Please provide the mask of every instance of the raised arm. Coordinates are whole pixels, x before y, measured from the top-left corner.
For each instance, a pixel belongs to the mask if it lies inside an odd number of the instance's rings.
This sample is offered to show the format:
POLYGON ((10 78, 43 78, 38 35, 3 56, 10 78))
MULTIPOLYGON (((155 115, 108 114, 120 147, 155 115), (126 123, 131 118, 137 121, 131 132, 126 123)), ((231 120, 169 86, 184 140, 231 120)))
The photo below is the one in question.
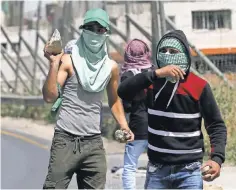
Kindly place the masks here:
POLYGON ((136 94, 142 90, 147 88, 152 84, 156 77, 155 72, 156 71, 151 71, 149 72, 141 73, 136 75, 132 77, 130 77, 125 80, 119 85, 118 92, 119 97, 124 100, 131 101, 136 95, 136 94))
POLYGON ((57 84, 58 84, 62 87, 64 84, 68 75, 69 66, 71 61, 70 58, 71 57, 67 54, 60 54, 55 56, 51 55, 46 55, 50 62, 50 67, 49 72, 48 74, 42 90, 44 100, 49 103, 51 103, 55 101, 59 95, 58 90, 57 84))
POLYGON ((183 79, 184 77, 182 76, 186 73, 177 66, 173 65, 169 65, 160 69, 157 69, 154 71, 147 72, 141 73, 127 79, 121 83, 118 89, 118 94, 121 99, 129 101, 133 99, 137 93, 144 89, 148 88, 157 78, 160 78, 169 76, 174 78, 178 80, 181 78, 183 79))

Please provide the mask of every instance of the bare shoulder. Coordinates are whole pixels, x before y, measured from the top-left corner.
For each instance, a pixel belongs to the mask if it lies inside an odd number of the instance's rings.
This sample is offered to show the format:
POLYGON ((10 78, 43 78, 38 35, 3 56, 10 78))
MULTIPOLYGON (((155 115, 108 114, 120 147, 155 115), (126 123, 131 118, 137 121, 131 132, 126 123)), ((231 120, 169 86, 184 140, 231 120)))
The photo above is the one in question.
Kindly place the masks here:
POLYGON ((63 54, 61 58, 61 64, 66 67, 72 66, 72 64, 70 54, 63 54))
POLYGON ((108 93, 111 89, 115 90, 113 89, 116 88, 118 84, 119 78, 119 66, 117 62, 113 60, 109 60, 109 64, 111 64, 111 76, 108 87, 108 93))
POLYGON ((71 76, 71 72, 73 72, 73 68, 71 59, 70 54, 63 54, 62 58, 61 56, 61 60, 60 69, 61 67, 64 71, 65 69, 71 76))
POLYGON ((110 60, 110 65, 111 63, 112 67, 111 73, 113 76, 118 74, 119 72, 119 66, 117 62, 113 60, 110 60))
POLYGON ((112 71, 114 69, 118 69, 118 63, 116 61, 112 60, 110 60, 110 64, 112 65, 112 71))

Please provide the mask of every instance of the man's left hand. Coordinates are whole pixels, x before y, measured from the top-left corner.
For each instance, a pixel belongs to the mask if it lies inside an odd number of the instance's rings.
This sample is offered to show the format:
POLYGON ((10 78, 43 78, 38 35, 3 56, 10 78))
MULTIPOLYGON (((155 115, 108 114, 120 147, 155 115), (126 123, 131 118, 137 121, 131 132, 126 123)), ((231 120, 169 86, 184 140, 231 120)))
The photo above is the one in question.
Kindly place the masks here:
POLYGON ((201 168, 201 169, 207 166, 211 167, 210 168, 209 170, 204 173, 203 180, 207 181, 210 182, 208 181, 213 181, 215 179, 220 176, 220 172, 221 168, 219 164, 216 162, 212 160, 208 160, 201 168))

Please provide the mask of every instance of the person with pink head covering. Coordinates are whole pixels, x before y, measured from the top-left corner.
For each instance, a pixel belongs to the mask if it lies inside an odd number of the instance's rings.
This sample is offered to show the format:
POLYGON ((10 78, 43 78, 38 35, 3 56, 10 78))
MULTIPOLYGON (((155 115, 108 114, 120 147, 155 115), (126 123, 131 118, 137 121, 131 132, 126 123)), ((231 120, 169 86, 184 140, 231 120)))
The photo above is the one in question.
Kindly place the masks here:
MULTIPOLYGON (((123 105, 125 110, 125 112, 129 114, 129 126, 132 131, 135 135, 135 140, 127 143, 125 147, 124 162, 124 168, 122 176, 123 186, 124 189, 135 189, 136 183, 135 177, 136 173, 136 169, 138 161, 139 156, 146 150, 148 143, 147 144, 148 130, 148 117, 145 98, 146 99, 145 91, 143 90, 138 93, 133 99, 132 101, 123 101, 123 105)), ((147 44, 141 40, 137 39, 132 39, 127 45, 124 56, 124 63, 121 68, 121 83, 128 78, 133 76, 139 73, 147 71, 151 69, 153 65, 150 59, 151 53, 149 48, 147 44)))
POLYGON ((132 39, 127 45, 125 50, 124 59, 124 63, 121 68, 121 73, 129 72, 130 71, 136 74, 136 73, 140 73, 142 69, 148 69, 152 67, 152 64, 150 60, 151 54, 150 49, 147 44, 143 41, 138 39, 132 39))

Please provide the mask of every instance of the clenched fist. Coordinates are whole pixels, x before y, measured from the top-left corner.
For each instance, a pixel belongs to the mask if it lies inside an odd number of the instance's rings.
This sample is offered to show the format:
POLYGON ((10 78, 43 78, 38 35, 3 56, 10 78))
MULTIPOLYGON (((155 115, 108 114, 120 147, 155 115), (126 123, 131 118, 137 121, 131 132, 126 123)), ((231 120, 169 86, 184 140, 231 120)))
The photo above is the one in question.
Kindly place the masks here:
POLYGON ((48 42, 45 46, 43 52, 44 50, 44 55, 50 62, 51 63, 58 63, 58 65, 60 61, 63 54, 64 54, 63 50, 60 54, 55 55, 51 54, 46 51, 47 50, 48 42))
POLYGON ((170 65, 163 67, 155 70, 156 76, 160 78, 170 77, 173 78, 178 81, 180 79, 184 79, 184 75, 186 74, 179 66, 173 65, 170 65))
POLYGON ((208 166, 211 168, 205 172, 204 171, 203 180, 208 181, 212 181, 216 178, 220 176, 220 169, 221 169, 219 164, 216 162, 212 160, 208 160, 202 167, 203 168, 207 166, 208 166))

